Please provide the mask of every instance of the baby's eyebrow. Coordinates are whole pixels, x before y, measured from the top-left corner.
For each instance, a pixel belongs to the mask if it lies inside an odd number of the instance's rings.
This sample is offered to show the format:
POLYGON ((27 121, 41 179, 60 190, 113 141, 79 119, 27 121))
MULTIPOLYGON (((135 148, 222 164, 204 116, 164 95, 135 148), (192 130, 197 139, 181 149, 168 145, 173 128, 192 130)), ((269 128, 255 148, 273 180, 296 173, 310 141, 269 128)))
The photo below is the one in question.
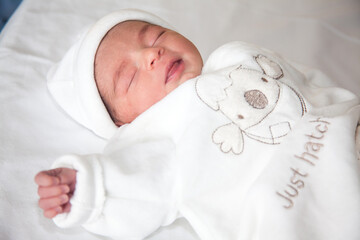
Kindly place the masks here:
POLYGON ((144 36, 149 28, 150 26, 150 24, 145 24, 147 25, 144 25, 141 29, 138 34, 138 39, 141 40, 145 37, 144 36))

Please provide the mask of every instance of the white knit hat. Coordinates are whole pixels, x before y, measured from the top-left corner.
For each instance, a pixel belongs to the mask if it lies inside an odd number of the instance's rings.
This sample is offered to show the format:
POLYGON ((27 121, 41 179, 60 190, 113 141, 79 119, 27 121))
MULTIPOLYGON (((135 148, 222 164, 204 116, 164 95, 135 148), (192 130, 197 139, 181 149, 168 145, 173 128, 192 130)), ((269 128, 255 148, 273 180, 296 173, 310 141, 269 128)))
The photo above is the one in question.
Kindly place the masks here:
POLYGON ((114 123, 109 115, 97 89, 94 74, 94 62, 97 49, 101 41, 108 31, 118 23, 129 20, 138 20, 147 22, 167 28, 173 29, 170 25, 155 15, 140 10, 130 9, 124 9, 107 15, 98 21, 82 34, 73 46, 68 51, 60 62, 50 69, 47 76, 49 90, 55 100, 72 118, 98 135, 103 138, 108 139, 114 134, 118 127, 114 123))

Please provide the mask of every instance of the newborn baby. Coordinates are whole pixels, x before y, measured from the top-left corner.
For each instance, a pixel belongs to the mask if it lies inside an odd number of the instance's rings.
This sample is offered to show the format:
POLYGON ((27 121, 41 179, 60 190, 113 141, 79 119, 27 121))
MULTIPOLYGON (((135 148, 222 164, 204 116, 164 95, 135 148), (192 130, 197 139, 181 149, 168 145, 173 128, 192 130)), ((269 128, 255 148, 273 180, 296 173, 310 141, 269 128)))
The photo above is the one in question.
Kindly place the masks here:
MULTIPOLYGON (((142 21, 134 20, 129 20, 119 23, 109 30, 100 43, 95 56, 94 67, 94 72, 96 84, 101 97, 114 123, 118 126, 131 122, 138 116, 150 107, 163 98, 181 84, 190 79, 200 75, 203 64, 201 56, 194 44, 180 34, 170 29, 142 21)), ((51 218, 62 212, 68 212, 70 208, 69 199, 69 193, 74 191, 76 175, 75 170, 65 169, 57 169, 42 172, 36 177, 36 181, 39 185, 40 207, 44 209, 44 216, 51 218)))
POLYGON ((251 239, 255 236, 260 239, 325 239, 333 237, 352 239, 360 234, 357 228, 360 218, 351 213, 359 211, 360 187, 354 135, 359 117, 358 98, 346 90, 329 87, 328 79, 314 79, 296 69, 286 61, 271 51, 241 42, 228 43, 213 52, 203 67, 201 56, 192 43, 155 16, 136 10, 122 10, 102 18, 72 47, 59 65, 49 73, 49 88, 57 102, 76 120, 102 137, 110 139, 103 153, 83 156, 67 155, 58 159, 51 170, 40 172, 34 179, 39 186, 40 204, 46 217, 52 218, 59 227, 82 226, 91 232, 117 239, 143 239, 161 226, 169 225, 180 217, 186 218, 201 239, 251 239), (67 76, 69 67, 76 69, 74 76, 67 76), (329 228, 334 225, 342 226, 330 233, 329 228), (302 235, 297 234, 294 227, 301 229, 302 235), (69 92, 73 94, 69 102, 69 92))

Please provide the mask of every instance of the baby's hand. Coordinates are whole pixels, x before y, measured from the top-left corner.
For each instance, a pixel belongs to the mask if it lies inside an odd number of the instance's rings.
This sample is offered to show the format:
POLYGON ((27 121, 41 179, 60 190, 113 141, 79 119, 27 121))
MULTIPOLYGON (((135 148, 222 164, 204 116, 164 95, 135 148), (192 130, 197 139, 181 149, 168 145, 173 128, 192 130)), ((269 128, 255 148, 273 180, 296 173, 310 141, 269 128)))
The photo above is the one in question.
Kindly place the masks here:
POLYGON ((48 218, 52 218, 61 213, 70 212, 71 205, 69 201, 74 192, 75 188, 76 180, 76 170, 71 169, 67 168, 58 168, 50 170, 39 172, 35 177, 35 181, 38 185, 38 194, 40 197, 39 203, 39 207, 44 210, 44 216, 48 218))

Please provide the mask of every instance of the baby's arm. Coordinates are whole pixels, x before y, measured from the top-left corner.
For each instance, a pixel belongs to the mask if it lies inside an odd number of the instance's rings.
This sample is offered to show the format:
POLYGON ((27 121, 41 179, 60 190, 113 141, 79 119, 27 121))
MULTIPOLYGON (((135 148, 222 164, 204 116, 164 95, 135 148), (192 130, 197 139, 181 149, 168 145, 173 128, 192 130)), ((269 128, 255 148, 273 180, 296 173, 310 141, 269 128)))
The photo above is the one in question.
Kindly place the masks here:
POLYGON ((108 145, 103 154, 77 155, 65 155, 56 160, 52 166, 56 170, 58 167, 61 171, 39 173, 35 180, 39 185, 39 189, 65 185, 69 187, 69 193, 62 193, 56 188, 55 193, 48 194, 44 199, 44 203, 39 202, 40 207, 44 209, 44 214, 49 217, 53 217, 54 223, 58 226, 64 228, 81 226, 93 233, 117 239, 143 239, 161 226, 168 225, 178 217, 177 200, 178 192, 177 187, 178 173, 179 169, 175 163, 176 158, 174 154, 175 146, 172 140, 166 139, 136 143, 128 145, 130 138, 125 135, 127 141, 120 139, 108 145), (71 209, 69 212, 68 197, 66 203, 62 206, 59 198, 62 194, 71 195, 71 209), (76 191, 70 187, 76 184, 76 191), (59 215, 57 210, 62 211, 59 215))
POLYGON ((38 184, 38 195, 40 196, 39 205, 44 211, 44 216, 48 218, 52 218, 61 213, 70 212, 71 205, 69 201, 75 189, 76 179, 76 170, 71 169, 67 168, 59 168, 40 172, 36 175, 35 180, 36 184, 38 184))

